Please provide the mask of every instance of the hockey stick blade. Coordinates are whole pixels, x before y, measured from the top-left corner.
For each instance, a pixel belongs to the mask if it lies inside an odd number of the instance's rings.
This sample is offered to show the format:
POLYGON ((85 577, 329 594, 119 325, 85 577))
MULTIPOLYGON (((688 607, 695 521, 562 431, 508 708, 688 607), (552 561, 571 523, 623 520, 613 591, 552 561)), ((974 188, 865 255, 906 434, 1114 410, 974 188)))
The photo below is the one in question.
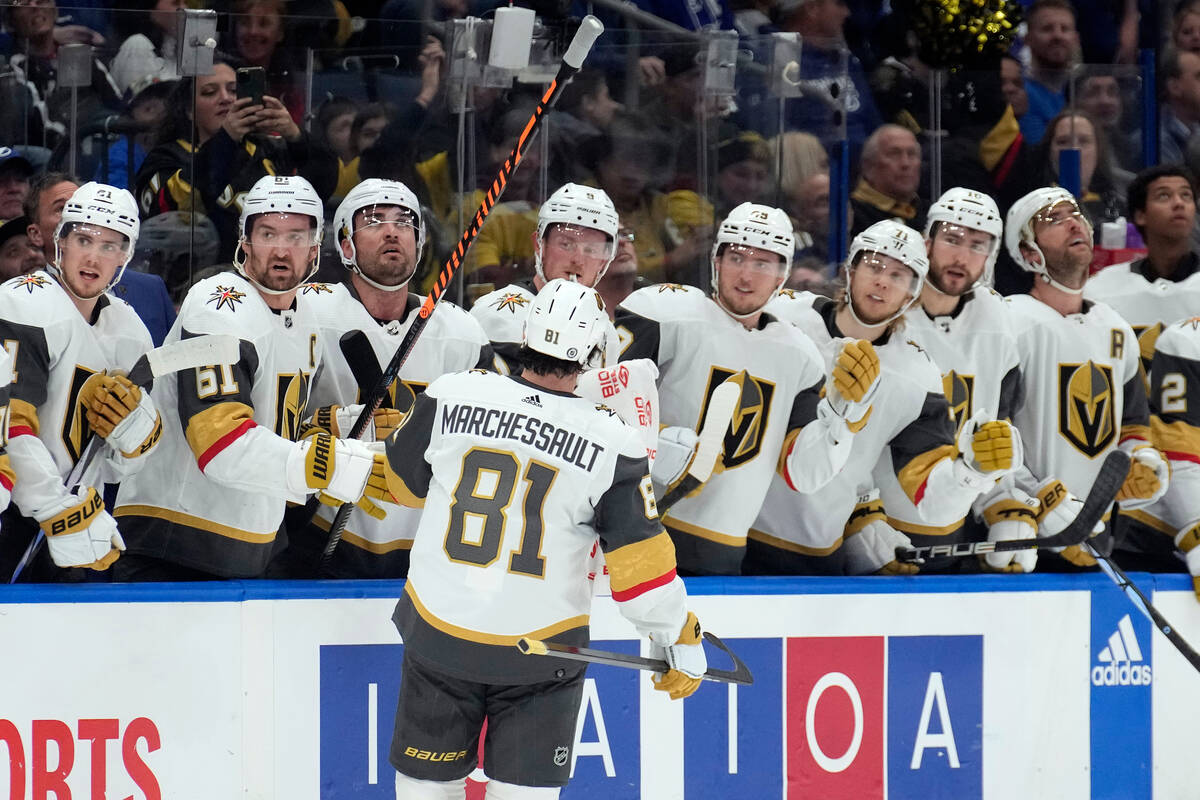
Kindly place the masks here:
MULTIPOLYGON (((205 334, 155 348, 140 356, 127 375, 131 383, 148 390, 154 379, 188 369, 193 369, 218 364, 234 364, 240 359, 240 343, 236 336, 221 334, 205 334)), ((72 490, 81 483, 100 448, 100 438, 90 434, 83 452, 64 482, 65 487, 72 490)), ((37 553, 44 539, 44 534, 40 529, 23 554, 9 580, 10 584, 14 584, 37 553)))
POLYGON ((895 553, 898 561, 909 562, 932 557, 965 557, 989 553, 1074 546, 1083 543, 1111 506, 1128 473, 1131 458, 1123 451, 1115 449, 1107 455, 1077 516, 1069 525, 1057 534, 1050 536, 991 542, 965 542, 909 548, 897 547, 895 553))
MULTIPOLYGON (((518 651, 526 655, 547 656, 595 664, 665 673, 671 668, 665 660, 589 648, 565 645, 522 637, 517 644, 518 651)), ((716 635, 706 631, 703 638, 730 656, 736 667, 732 670, 708 669, 702 677, 703 680, 741 685, 753 685, 753 677, 748 667, 716 635)))
POLYGON ((668 490, 658 505, 659 514, 663 513, 677 502, 690 494, 710 478, 717 461, 721 457, 725 436, 740 398, 740 387, 731 380, 727 380, 714 390, 708 405, 698 438, 697 448, 686 473, 674 487, 668 490))

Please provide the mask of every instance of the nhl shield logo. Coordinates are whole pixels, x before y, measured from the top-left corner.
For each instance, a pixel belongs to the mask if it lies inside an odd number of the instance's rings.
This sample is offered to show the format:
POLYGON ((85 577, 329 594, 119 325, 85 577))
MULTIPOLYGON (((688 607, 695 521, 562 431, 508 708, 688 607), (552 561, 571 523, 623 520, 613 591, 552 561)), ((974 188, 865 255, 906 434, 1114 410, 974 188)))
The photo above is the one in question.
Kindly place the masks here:
POLYGON ((1089 360, 1082 364, 1059 364, 1059 433, 1088 458, 1094 458, 1104 452, 1116 437, 1115 407, 1115 393, 1111 366, 1097 364, 1089 360))
POLYGON ((561 767, 566 765, 569 753, 569 748, 564 746, 560 746, 555 749, 553 761, 556 766, 561 767))

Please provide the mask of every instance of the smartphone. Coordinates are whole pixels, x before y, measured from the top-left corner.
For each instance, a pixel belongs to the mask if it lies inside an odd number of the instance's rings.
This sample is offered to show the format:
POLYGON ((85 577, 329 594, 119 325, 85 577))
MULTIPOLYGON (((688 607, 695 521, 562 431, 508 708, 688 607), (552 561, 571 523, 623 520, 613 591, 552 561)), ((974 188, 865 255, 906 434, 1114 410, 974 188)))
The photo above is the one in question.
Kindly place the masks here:
POLYGON ((252 105, 262 105, 266 82, 265 69, 261 67, 246 67, 237 69, 236 75, 237 93, 237 98, 252 98, 252 105))

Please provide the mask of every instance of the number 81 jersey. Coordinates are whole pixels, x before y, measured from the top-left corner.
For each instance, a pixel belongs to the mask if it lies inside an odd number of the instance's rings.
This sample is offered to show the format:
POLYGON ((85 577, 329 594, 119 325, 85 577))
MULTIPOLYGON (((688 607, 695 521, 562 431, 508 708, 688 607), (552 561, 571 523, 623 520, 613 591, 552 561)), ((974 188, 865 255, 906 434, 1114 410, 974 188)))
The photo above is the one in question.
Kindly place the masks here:
POLYGON ((394 619, 412 656, 448 674, 478 682, 522 684, 554 679, 562 664, 522 656, 514 645, 524 635, 575 645, 586 644, 592 591, 588 576, 589 554, 598 534, 606 553, 615 601, 640 628, 668 630, 686 614, 677 601, 683 598, 682 582, 675 576, 674 548, 658 521, 645 453, 637 433, 606 407, 580 397, 551 391, 519 379, 476 370, 440 377, 429 386, 387 444, 392 491, 403 504, 425 506, 412 549, 408 581, 394 619))

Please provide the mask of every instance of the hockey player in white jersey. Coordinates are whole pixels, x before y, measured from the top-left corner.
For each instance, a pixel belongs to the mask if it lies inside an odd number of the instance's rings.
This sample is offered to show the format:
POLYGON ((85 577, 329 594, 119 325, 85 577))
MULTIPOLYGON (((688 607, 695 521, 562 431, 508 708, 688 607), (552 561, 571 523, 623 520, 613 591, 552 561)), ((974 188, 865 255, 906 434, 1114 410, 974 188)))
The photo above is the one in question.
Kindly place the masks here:
MULTIPOLYGON (((0 286, 0 335, 13 358, 9 455, 18 477, 12 500, 25 516, 33 518, 46 534, 49 554, 55 565, 103 570, 113 565, 125 545, 100 495, 104 483, 123 480, 142 467, 160 439, 162 422, 151 395, 122 377, 153 344, 149 332, 130 306, 107 292, 118 281, 133 253, 139 230, 137 206, 128 191, 92 182, 77 189, 67 201, 55 233, 56 258, 46 269, 12 279, 0 286), (101 454, 77 487, 64 484, 94 435, 103 438, 101 454)), ((35 564, 33 578, 45 578, 53 575, 35 564)))
MULTIPOLYGON (((496 368, 502 372, 518 370, 520 366, 515 356, 521 342, 522 327, 532 299, 549 280, 559 278, 575 281, 593 288, 604 275, 616 255, 619 218, 611 200, 603 190, 568 182, 554 192, 539 209, 537 228, 533 235, 535 275, 483 296, 472 305, 470 313, 479 322, 491 342, 497 357, 496 368)), ((617 336, 608 336, 608 347, 600 366, 616 363, 618 349, 617 336)))
MULTIPOLYGON (((956 432, 980 410, 991 419, 1010 420, 1021 398, 1022 388, 1015 329, 1009 305, 989 288, 1003 235, 1002 217, 991 196, 957 186, 944 193, 930 208, 925 236, 931 271, 921 293, 921 302, 905 315, 905 336, 927 352, 942 374, 943 390, 954 418, 956 432)), ((979 499, 975 509, 992 541, 1036 536, 1036 503, 1008 477, 979 499)), ((886 504, 890 524, 920 546, 948 543, 975 535, 973 520, 957 519, 944 526, 929 526, 905 497, 893 496, 886 504)), ((983 569, 1007 572, 1032 572, 1036 564, 1036 550, 987 554, 982 562, 983 569)), ((940 564, 931 560, 922 568, 924 572, 958 568, 965 563, 958 559, 944 559, 940 564)))
POLYGON ((1200 389, 1200 317, 1194 317, 1168 325, 1157 339, 1150 377, 1150 401, 1153 442, 1170 460, 1171 475, 1167 493, 1154 505, 1160 525, 1154 528, 1166 536, 1159 536, 1155 546, 1144 547, 1146 554, 1129 568, 1170 569, 1175 553, 1182 557, 1192 578, 1195 594, 1200 601, 1200 403, 1189 402, 1191 394, 1200 389))
MULTIPOLYGON (((1022 488, 1039 498, 1039 535, 1055 535, 1074 519, 1107 453, 1116 446, 1129 451, 1134 461, 1121 491, 1122 505, 1135 507, 1150 504, 1168 489, 1169 465, 1150 442, 1148 410, 1136 339, 1128 323, 1104 303, 1084 299, 1083 292, 1092 258, 1092 228, 1072 194, 1060 188, 1045 187, 1021 197, 1008 212, 1005 228, 1005 246, 1017 265, 1036 274, 1031 293, 1007 298, 1014 312, 1025 395, 1013 418, 1026 441, 1025 463, 1030 474, 1017 478, 1022 488)), ((1076 567, 1094 566, 1096 560, 1078 545, 1061 551, 1062 558, 1076 567)))
POLYGON ((676 543, 681 570, 694 574, 740 574, 747 535, 776 470, 792 490, 812 493, 826 484, 845 464, 854 434, 869 424, 879 363, 870 344, 847 343, 838 354, 828 378, 823 358, 810 338, 764 310, 788 277, 794 246, 790 221, 782 210, 746 202, 733 210, 720 225, 712 253, 713 295, 678 284, 664 284, 635 291, 617 308, 616 323, 626 345, 620 359, 649 358, 658 364, 661 422, 665 425, 655 463, 656 475, 663 460, 664 442, 700 428, 711 394, 729 378, 737 382, 741 394, 715 472, 704 486, 664 511, 664 524, 676 543))
POLYGON ((195 284, 186 296, 167 342, 209 333, 234 334, 241 340, 239 362, 184 371, 157 387, 164 416, 164 437, 148 468, 120 486, 117 511, 130 553, 114 577, 125 580, 179 580, 261 576, 269 560, 287 501, 302 502, 314 492, 331 502, 359 502, 369 481, 383 479, 383 459, 361 442, 338 440, 325 432, 294 442, 306 413, 309 380, 320 364, 321 350, 316 323, 295 294, 316 269, 322 226, 322 204, 316 193, 304 178, 267 176, 259 180, 243 200, 234 273, 222 273, 195 284))
MULTIPOLYGON (((1192 235, 1196 217, 1196 188, 1194 176, 1187 168, 1175 163, 1146 168, 1130 184, 1128 190, 1130 216, 1146 243, 1148 255, 1132 262, 1106 267, 1088 280, 1084 297, 1108 304, 1129 323, 1138 339, 1138 348, 1148 377, 1156 341, 1164 327, 1200 313, 1200 255, 1193 248, 1192 235)), ((1162 534, 1174 535, 1173 526, 1162 517, 1171 511, 1152 505, 1136 509, 1122 507, 1118 519, 1123 549, 1143 551, 1147 555, 1159 552, 1169 543, 1162 534)))
POLYGON ((798 494, 776 476, 749 537, 744 571, 751 574, 824 574, 914 573, 917 566, 897 563, 894 549, 911 545, 909 538, 891 526, 883 510, 903 501, 924 524, 940 524, 963 517, 981 490, 989 489, 1020 460, 1020 437, 1007 422, 971 419, 958 437, 942 390, 941 374, 927 353, 904 335, 902 315, 920 294, 929 266, 921 233, 889 219, 872 225, 853 239, 846 265, 845 290, 837 300, 783 291, 767 306, 767 311, 798 326, 820 346, 827 359, 833 360, 846 337, 871 343, 879 357, 880 377, 873 397, 870 423, 854 437, 846 464, 826 486, 814 494, 798 494))
MULTIPOLYGON (((304 284, 298 298, 315 317, 322 351, 322 368, 312 387, 310 407, 317 408, 312 422, 336 437, 346 437, 361 411, 361 399, 374 387, 417 316, 421 298, 409 291, 409 284, 423 253, 425 231, 418 200, 403 183, 373 178, 356 185, 335 212, 334 226, 340 258, 350 273, 348 284, 304 284)), ((421 390, 441 374, 492 366, 492 348, 476 320, 452 303, 440 302, 373 419, 364 440, 384 440, 421 390)), ((409 551, 420 514, 418 510, 389 505, 386 518, 377 519, 355 507, 327 568, 328 576, 344 578, 403 578, 407 572, 409 551)), ((297 578, 316 564, 336 509, 323 504, 313 520, 314 532, 289 525, 289 548, 293 551, 286 574, 297 578)))
POLYGON ((693 693, 707 668, 697 617, 688 611, 685 587, 675 571, 674 547, 658 519, 645 451, 636 433, 608 408, 572 394, 579 371, 604 348, 608 320, 596 291, 568 281, 551 280, 532 302, 521 352, 521 374, 509 376, 478 370, 438 378, 425 390, 387 444, 392 495, 425 508, 412 550, 409 577, 393 618, 405 641, 403 675, 389 760, 397 768, 396 796, 405 800, 445 800, 465 797, 465 777, 472 771, 485 718, 484 768, 489 778, 487 797, 508 800, 556 798, 569 776, 585 667, 577 663, 521 655, 515 646, 522 635, 585 647, 592 592, 586 574, 589 552, 597 535, 605 551, 617 608, 651 643, 652 656, 666 658, 672 669, 651 679, 675 700, 693 693))

